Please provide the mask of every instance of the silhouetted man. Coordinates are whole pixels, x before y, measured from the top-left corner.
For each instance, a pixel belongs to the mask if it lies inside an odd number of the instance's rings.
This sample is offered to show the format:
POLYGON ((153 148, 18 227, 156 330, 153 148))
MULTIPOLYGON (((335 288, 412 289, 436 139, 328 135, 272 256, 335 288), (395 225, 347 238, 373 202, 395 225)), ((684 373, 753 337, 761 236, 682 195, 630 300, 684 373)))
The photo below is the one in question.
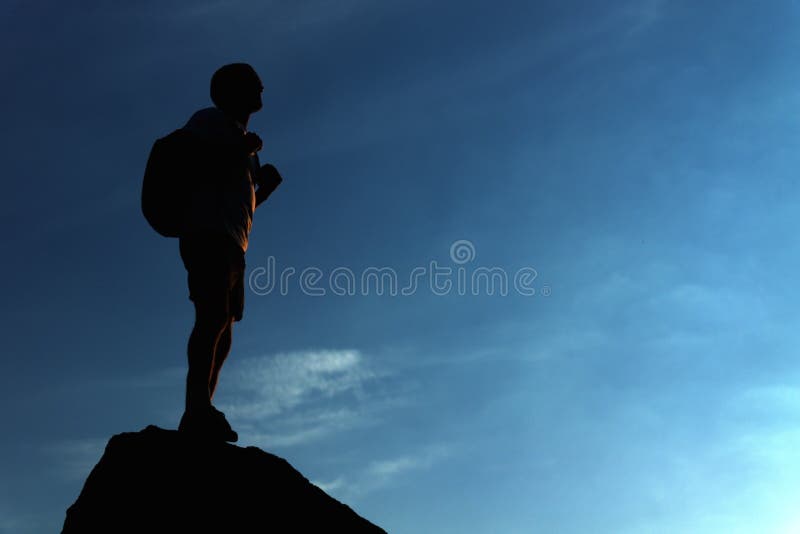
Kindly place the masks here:
POLYGON ((195 112, 184 128, 195 134, 203 143, 196 188, 192 191, 188 206, 188 225, 179 240, 180 255, 188 274, 189 295, 195 306, 195 323, 188 342, 188 370, 186 390, 186 407, 179 426, 180 431, 235 442, 239 438, 221 412, 211 405, 221 368, 231 348, 233 323, 242 319, 244 300, 245 255, 254 211, 275 189, 283 179, 272 165, 259 165, 257 153, 262 147, 261 138, 246 129, 250 115, 262 108, 261 96, 263 85, 255 70, 247 64, 237 63, 223 66, 215 72, 211 80, 211 98, 215 106, 195 112))

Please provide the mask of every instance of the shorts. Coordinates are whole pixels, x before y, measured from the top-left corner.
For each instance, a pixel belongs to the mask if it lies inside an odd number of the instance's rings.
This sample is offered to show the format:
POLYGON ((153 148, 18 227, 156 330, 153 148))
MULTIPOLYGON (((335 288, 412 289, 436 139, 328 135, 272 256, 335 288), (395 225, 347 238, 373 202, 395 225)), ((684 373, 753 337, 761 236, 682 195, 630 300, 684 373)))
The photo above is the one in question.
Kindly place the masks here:
POLYGON ((188 275, 189 297, 197 307, 201 306, 206 309, 217 310, 236 321, 240 321, 243 315, 244 299, 244 285, 245 265, 244 252, 233 239, 225 235, 208 234, 179 237, 180 254, 188 275))

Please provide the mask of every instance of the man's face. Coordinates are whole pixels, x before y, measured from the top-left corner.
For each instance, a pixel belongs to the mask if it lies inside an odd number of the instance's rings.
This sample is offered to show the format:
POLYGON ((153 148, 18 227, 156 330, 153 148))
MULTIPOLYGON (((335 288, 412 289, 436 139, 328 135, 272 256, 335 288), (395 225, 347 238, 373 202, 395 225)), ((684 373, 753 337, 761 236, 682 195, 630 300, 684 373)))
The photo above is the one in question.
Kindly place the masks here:
POLYGON ((250 113, 256 112, 262 109, 263 105, 261 94, 262 94, 264 88, 262 83, 256 74, 253 80, 253 84, 248 89, 246 97, 250 113))
POLYGON ((261 95, 264 88, 262 83, 256 72, 251 70, 245 73, 240 73, 240 77, 236 80, 231 80, 227 89, 227 94, 222 95, 221 101, 219 105, 224 110, 237 116, 249 115, 262 109, 263 105, 261 95))

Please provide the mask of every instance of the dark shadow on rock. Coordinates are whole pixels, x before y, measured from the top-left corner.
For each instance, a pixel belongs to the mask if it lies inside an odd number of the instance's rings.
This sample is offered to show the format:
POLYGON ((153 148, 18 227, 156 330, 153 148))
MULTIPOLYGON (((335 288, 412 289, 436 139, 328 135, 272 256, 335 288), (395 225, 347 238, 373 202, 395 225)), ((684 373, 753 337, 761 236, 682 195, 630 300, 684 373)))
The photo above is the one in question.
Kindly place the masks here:
POLYGON ((88 477, 78 499, 67 511, 62 534, 149 532, 286 533, 334 532, 376 534, 385 532, 309 482, 285 460, 254 447, 244 448, 222 442, 204 442, 191 439, 178 432, 149 426, 140 432, 115 435, 110 439, 103 456, 88 477))

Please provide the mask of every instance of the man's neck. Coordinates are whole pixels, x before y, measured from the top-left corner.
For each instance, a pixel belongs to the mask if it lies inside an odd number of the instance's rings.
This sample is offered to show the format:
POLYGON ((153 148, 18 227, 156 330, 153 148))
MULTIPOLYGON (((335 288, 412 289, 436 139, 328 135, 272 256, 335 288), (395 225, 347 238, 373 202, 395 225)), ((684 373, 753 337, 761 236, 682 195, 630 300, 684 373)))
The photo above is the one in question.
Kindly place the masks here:
POLYGON ((249 120, 249 115, 247 115, 243 117, 234 117, 234 118, 239 126, 245 131, 247 131, 248 124, 249 120))
POLYGON ((247 128, 249 120, 249 114, 232 114, 230 115, 243 130, 247 131, 247 128))
POLYGON ((241 127, 246 133, 250 115, 249 113, 236 113, 223 110, 218 108, 231 119, 235 121, 239 127, 241 127))

